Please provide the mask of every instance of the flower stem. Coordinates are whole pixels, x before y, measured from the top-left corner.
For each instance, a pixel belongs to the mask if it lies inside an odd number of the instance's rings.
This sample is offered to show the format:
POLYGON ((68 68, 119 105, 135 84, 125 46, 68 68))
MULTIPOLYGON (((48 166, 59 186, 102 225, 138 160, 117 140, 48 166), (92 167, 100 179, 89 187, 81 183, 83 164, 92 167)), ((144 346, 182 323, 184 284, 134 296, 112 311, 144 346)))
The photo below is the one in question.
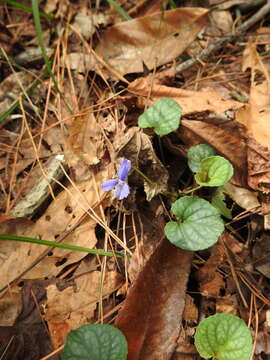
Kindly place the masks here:
MULTIPOLYGON (((132 165, 132 168, 148 182, 152 185, 157 186, 155 187, 160 188, 160 185, 157 183, 153 181, 149 178, 140 170, 136 167, 137 166, 132 165)), ((172 192, 165 191, 161 192, 162 195, 169 196, 174 196, 178 197, 178 193, 176 192, 172 192)))
POLYGON ((185 190, 180 193, 184 195, 185 195, 196 191, 200 189, 202 186, 200 185, 196 187, 185 191, 185 190))
POLYGON ((132 165, 132 168, 140 175, 148 182, 153 185, 158 186, 156 187, 160 186, 155 182, 153 181, 149 178, 141 171, 136 167, 137 166, 132 165))

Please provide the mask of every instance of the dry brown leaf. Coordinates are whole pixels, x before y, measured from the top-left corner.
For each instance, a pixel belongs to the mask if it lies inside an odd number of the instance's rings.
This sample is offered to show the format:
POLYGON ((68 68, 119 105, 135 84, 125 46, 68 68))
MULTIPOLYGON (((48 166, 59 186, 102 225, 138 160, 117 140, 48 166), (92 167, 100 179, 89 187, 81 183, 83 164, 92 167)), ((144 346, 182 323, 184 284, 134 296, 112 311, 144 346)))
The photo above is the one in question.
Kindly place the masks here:
POLYGON ((233 314, 237 316, 238 314, 238 309, 239 305, 237 299, 237 295, 233 294, 230 294, 223 297, 217 297, 216 302, 216 312, 219 313, 228 313, 233 314))
POLYGON ((211 13, 211 34, 216 35, 225 35, 229 36, 232 32, 233 20, 231 12, 227 10, 220 10, 216 9, 218 10, 213 10, 211 13))
MULTIPOLYGON (((162 97, 169 97, 174 99, 183 109, 183 115, 194 114, 207 111, 216 114, 220 114, 228 110, 235 110, 242 107, 242 103, 235 101, 226 99, 215 91, 209 88, 205 88, 198 91, 193 91, 170 87, 154 83, 151 85, 151 78, 139 78, 131 83, 128 88, 130 92, 146 98, 150 95, 150 102, 145 105, 149 105, 162 97)), ((145 103, 147 99, 143 99, 145 103)))
POLYGON ((22 288, 16 285, 13 285, 8 288, 8 290, 5 294, 5 295, 0 297, 0 326, 13 326, 16 320, 22 309, 21 289, 22 288))
POLYGON ((200 286, 200 291, 203 296, 212 297, 218 297, 221 289, 225 288, 225 284, 223 276, 218 272, 218 268, 221 264, 225 255, 223 245, 217 244, 211 248, 211 255, 201 268, 197 271, 196 276, 199 282, 200 286))
POLYGON ((64 62, 66 67, 79 73, 88 73, 89 71, 93 71, 96 69, 97 63, 96 58, 92 55, 94 54, 87 54, 79 52, 74 52, 67 54, 62 60, 62 62, 64 62))
POLYGON ((100 160, 104 153, 104 139, 101 128, 97 122, 95 117, 93 113, 87 113, 85 116, 81 115, 80 117, 76 117, 73 122, 69 128, 69 135, 66 141, 65 153, 65 157, 70 167, 76 168, 78 166, 82 163, 86 166, 99 164, 100 160))
POLYGON ((249 130, 256 141, 262 145, 270 148, 270 130, 269 126, 270 102, 270 94, 269 90, 270 86, 270 76, 261 58, 256 50, 256 46, 250 39, 243 55, 242 71, 246 71, 246 69, 251 68, 252 74, 252 82, 250 92, 249 104, 237 112, 237 120, 244 125, 249 130), (265 80, 255 80, 255 75, 263 75, 265 80))
POLYGON ((174 350, 179 333, 182 315, 184 308, 185 291, 190 269, 192 257, 192 253, 175 247, 164 238, 154 252, 138 276, 134 284, 129 291, 126 301, 117 318, 116 325, 124 334, 127 338, 129 349, 128 356, 128 360, 169 359, 174 350))
POLYGON ((270 260, 270 240, 269 236, 265 231, 260 237, 256 237, 256 242, 252 250, 252 261, 254 264, 255 269, 256 269, 262 273, 265 277, 270 278, 270 268, 269 264, 270 260))
POLYGON ((197 305, 196 305, 193 297, 192 297, 188 294, 186 294, 185 301, 185 306, 183 314, 183 320, 187 322, 194 323, 195 323, 198 321, 199 311, 197 305))
POLYGON ((141 16, 149 15, 155 12, 157 12, 161 10, 163 4, 163 0, 137 0, 132 9, 128 11, 128 14, 133 18, 141 16))
MULTIPOLYGON (((63 190, 51 204, 40 219, 34 224, 27 228, 23 227, 21 232, 17 228, 17 234, 37 238, 54 241, 60 236, 66 233, 65 242, 67 243, 84 247, 93 248, 96 243, 96 239, 95 230, 96 222, 87 215, 84 220, 80 223, 85 213, 90 207, 99 214, 99 205, 100 199, 98 183, 99 184, 108 178, 108 170, 104 169, 95 175, 88 181, 77 184, 77 190, 70 186, 68 191, 63 190), (75 229, 69 234, 70 229, 75 229)), ((2 275, 0 278, 0 288, 4 287, 20 274, 42 255, 46 249, 45 247, 40 245, 27 243, 16 243, 16 249, 7 253, 3 263, 1 265, 0 270, 2 275)), ((78 261, 84 257, 86 253, 77 252, 61 249, 54 249, 50 256, 46 256, 42 261, 26 274, 24 275, 23 279, 31 279, 49 277, 53 276, 59 273, 64 266, 78 261)), ((0 240, 0 246, 5 247, 7 240, 0 240)), ((10 233, 13 234, 12 229, 10 233)))
POLYGON ((125 74, 135 72, 143 72, 143 63, 150 69, 168 62, 180 55, 195 38, 207 21, 208 10, 201 8, 179 8, 171 10, 156 13, 147 16, 117 24, 107 29, 103 36, 96 50, 99 55, 103 57, 106 62, 121 74, 125 74), (162 52, 159 50, 162 46, 162 52))
POLYGON ((118 289, 121 285, 121 277, 119 273, 115 271, 106 272, 102 288, 101 285, 102 275, 100 271, 92 271, 92 272, 84 274, 76 278, 71 286, 61 291, 57 287, 56 285, 49 285, 47 288, 47 301, 46 305, 45 318, 48 324, 54 347, 57 348, 64 343, 68 332, 88 323, 93 318, 97 305, 101 298, 101 290, 103 299, 118 289))
POLYGON ((243 108, 238 110, 236 114, 236 120, 242 124, 243 124, 243 136, 246 140, 248 148, 248 184, 252 189, 264 192, 269 193, 270 189, 270 129, 269 125, 270 107, 270 76, 261 58, 257 52, 255 44, 250 40, 245 50, 243 58, 243 72, 248 68, 251 68, 252 78, 252 82, 250 90, 250 94, 249 103, 243 108), (260 79, 256 80, 259 75, 260 79))
POLYGON ((96 29, 97 26, 101 24, 106 25, 109 19, 109 18, 104 12, 102 13, 92 13, 78 12, 75 17, 74 20, 73 25, 78 32, 87 40, 95 33, 96 29))
POLYGON ((224 184, 224 188, 225 188, 227 194, 241 207, 246 210, 251 209, 253 209, 260 206, 260 204, 257 197, 258 194, 256 192, 240 187, 238 187, 228 182, 228 183, 224 184))

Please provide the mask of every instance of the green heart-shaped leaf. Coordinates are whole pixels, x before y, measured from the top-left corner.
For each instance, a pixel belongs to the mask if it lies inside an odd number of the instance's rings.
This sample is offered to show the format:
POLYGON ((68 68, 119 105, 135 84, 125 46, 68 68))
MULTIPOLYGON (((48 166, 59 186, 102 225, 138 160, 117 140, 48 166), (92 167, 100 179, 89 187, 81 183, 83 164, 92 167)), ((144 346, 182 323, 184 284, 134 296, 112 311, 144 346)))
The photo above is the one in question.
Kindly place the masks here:
POLYGON ((91 324, 87 325, 84 325, 77 329, 69 333, 67 339, 62 355, 62 360, 126 360, 128 349, 127 342, 123 334, 116 328, 110 325, 104 324, 91 324))
POLYGON ((188 151, 187 156, 188 154, 188 165, 191 170, 195 173, 199 172, 200 170, 200 164, 203 159, 208 157, 211 156, 216 155, 216 153, 215 149, 210 146, 206 144, 200 144, 198 145, 192 146, 188 151))
POLYGON ((201 357, 206 358, 213 358, 217 360, 249 360, 252 352, 252 339, 250 331, 243 320, 231 314, 217 314, 204 319, 199 325, 196 331, 195 338, 195 345, 201 357))
POLYGON ((170 242, 180 248, 192 251, 202 250, 208 248, 217 242, 219 237, 224 230, 224 225, 219 215, 218 210, 207 201, 201 198, 188 196, 184 196, 173 203, 172 208, 172 212, 181 220, 178 222, 171 221, 166 224, 164 231, 166 236, 170 242))
POLYGON ((170 98, 160 98, 156 103, 151 106, 140 116, 138 121, 138 125, 143 128, 153 128, 157 135, 165 135, 176 130, 180 124, 180 119, 182 112, 182 108, 177 102, 170 98))
POLYGON ((195 175, 195 179, 198 184, 202 186, 210 186, 208 187, 220 186, 224 184, 232 177, 233 173, 233 168, 230 162, 221 156, 211 156, 202 160, 200 164, 200 172, 195 175))

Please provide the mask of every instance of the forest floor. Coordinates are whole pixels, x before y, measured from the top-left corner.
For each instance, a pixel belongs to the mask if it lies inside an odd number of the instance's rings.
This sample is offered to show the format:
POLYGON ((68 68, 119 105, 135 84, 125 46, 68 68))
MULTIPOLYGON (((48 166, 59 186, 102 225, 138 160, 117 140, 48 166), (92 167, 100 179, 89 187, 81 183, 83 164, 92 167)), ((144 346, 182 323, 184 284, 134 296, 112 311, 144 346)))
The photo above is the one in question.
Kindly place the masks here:
POLYGON ((110 324, 121 329, 128 342, 128 360, 201 360, 194 344, 194 334, 199 323, 205 318, 218 313, 230 313, 244 320, 251 331, 253 342, 252 360, 270 359, 270 209, 269 205, 270 177, 270 1, 120 0, 113 6, 111 1, 63 0, 25 1, 0 1, 0 187, 0 360, 21 360, 59 359, 69 332, 87 324, 110 324), (177 238, 182 230, 173 234, 170 242, 163 232, 167 222, 178 221, 171 207, 182 194, 190 201, 201 198, 219 214, 224 232, 212 241, 213 226, 203 220, 185 233, 182 240, 177 238), (189 149, 200 144, 206 144, 210 152, 229 161, 234 173, 220 186, 214 184, 202 173, 206 186, 198 187, 198 173, 194 178, 189 149), (111 191, 105 191, 101 184, 113 178, 111 191), (154 113, 155 104, 162 104, 154 113))

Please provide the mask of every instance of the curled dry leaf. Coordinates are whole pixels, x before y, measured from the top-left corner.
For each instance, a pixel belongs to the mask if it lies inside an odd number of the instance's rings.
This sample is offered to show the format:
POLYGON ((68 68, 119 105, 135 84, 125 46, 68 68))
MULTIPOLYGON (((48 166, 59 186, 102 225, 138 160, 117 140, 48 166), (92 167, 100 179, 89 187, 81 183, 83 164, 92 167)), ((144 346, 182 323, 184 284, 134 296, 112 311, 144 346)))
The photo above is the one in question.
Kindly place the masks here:
POLYGON ((259 207, 260 204, 257 197, 258 194, 256 192, 240 187, 234 185, 230 183, 226 183, 225 185, 224 183, 224 187, 229 196, 241 207, 246 210, 251 209, 255 209, 253 208, 259 207))
POLYGON ((135 72, 143 72, 143 63, 149 70, 171 61, 178 56, 192 43, 207 21, 208 10, 201 8, 179 8, 171 10, 160 12, 129 21, 122 22, 111 27, 104 33, 96 50, 99 55, 103 57, 106 62, 121 74, 125 74, 135 72), (160 50, 162 46, 162 53, 160 50))
POLYGON ((134 284, 129 291, 127 298, 116 320, 116 326, 123 332, 127 339, 129 348, 128 356, 128 360, 138 360, 169 359, 175 348, 180 329, 181 320, 184 307, 185 292, 192 259, 192 252, 188 252, 176 247, 169 243, 167 239, 163 239, 154 252, 138 276, 134 284))

